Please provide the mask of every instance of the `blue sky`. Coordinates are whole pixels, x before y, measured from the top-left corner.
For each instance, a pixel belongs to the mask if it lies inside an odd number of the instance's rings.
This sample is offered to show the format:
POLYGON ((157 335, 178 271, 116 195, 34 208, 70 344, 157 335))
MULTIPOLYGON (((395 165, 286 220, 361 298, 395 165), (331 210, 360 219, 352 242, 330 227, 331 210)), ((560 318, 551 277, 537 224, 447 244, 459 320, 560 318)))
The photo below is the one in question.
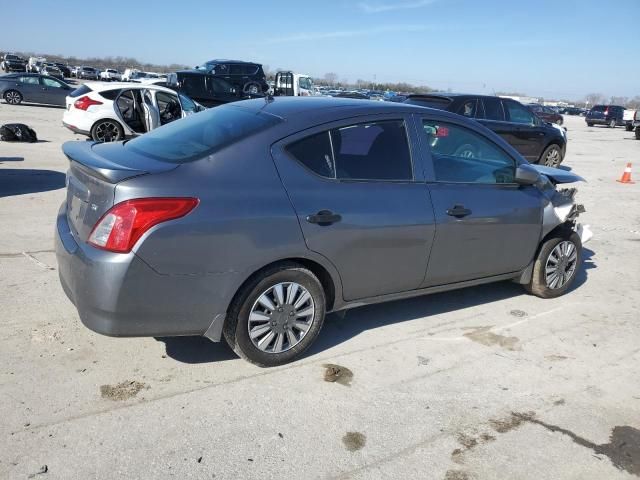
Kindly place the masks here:
POLYGON ((24 50, 82 56, 128 56, 155 63, 181 63, 195 65, 216 57, 256 61, 274 68, 287 68, 319 77, 330 71, 347 80, 401 81, 464 92, 521 91, 534 96, 578 99, 588 93, 625 96, 640 95, 640 66, 638 50, 640 0, 547 0, 525 1, 495 0, 338 0, 309 1, 270 0, 214 1, 121 1, 97 2, 26 0, 19 2, 3 2, 2 17, 25 20, 4 22, 0 31, 0 50, 24 50))

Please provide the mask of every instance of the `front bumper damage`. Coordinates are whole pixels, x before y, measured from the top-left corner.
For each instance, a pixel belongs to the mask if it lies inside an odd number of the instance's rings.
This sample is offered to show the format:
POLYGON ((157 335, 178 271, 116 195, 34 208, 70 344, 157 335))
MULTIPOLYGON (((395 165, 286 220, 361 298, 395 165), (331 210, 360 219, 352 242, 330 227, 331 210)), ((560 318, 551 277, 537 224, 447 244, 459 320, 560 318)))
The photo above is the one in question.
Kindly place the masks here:
POLYGON ((553 184, 553 191, 546 189, 548 202, 544 209, 543 218, 543 237, 556 228, 564 224, 568 226, 577 233, 581 240, 582 244, 586 243, 594 236, 589 226, 577 222, 577 217, 586 211, 584 206, 575 202, 576 188, 556 189, 553 184))

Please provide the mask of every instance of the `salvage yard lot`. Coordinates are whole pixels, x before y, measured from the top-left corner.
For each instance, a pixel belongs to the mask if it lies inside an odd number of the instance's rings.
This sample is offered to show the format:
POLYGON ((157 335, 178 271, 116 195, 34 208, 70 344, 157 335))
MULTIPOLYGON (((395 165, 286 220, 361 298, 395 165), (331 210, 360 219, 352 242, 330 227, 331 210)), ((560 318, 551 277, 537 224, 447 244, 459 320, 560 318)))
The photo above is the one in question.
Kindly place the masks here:
POLYGON ((540 479, 544 478, 623 479, 640 474, 640 287, 640 186, 616 183, 626 163, 640 158, 640 143, 622 128, 587 128, 582 117, 564 117, 570 138, 564 165, 589 181, 579 185, 577 199, 588 210, 579 219, 591 225, 595 237, 584 249, 584 263, 572 292, 551 301, 526 295, 520 286, 507 282, 351 310, 343 315, 330 315, 319 338, 304 359, 280 368, 260 369, 235 357, 227 346, 199 338, 117 339, 100 336, 85 328, 59 285, 52 243, 56 212, 64 197, 64 173, 68 164, 59 147, 66 140, 80 139, 61 126, 62 109, 1 104, 0 124, 19 121, 34 127, 41 141, 35 144, 0 144, 0 419, 0 479, 24 478, 46 470, 41 479, 127 478, 315 478, 540 479))

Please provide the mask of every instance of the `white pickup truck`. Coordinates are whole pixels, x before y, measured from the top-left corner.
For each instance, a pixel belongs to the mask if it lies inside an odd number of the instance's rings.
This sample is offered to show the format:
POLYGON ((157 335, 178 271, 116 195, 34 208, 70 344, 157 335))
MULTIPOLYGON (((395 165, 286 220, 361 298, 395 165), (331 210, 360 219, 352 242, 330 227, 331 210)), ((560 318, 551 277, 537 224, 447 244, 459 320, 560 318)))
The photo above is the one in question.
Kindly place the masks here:
POLYGON ((623 122, 627 131, 631 131, 634 129, 633 124, 635 119, 636 113, 640 110, 636 109, 625 109, 623 115, 623 122))

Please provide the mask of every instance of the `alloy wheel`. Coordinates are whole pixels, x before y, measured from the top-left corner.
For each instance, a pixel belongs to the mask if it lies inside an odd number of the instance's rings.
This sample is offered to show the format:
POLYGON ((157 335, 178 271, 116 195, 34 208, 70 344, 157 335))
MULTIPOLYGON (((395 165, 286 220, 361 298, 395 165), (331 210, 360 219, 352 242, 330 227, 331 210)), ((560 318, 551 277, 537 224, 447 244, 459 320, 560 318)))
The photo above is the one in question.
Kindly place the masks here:
POLYGON ((312 296, 306 288, 296 282, 283 282, 269 288, 260 295, 254 303, 249 314, 248 326, 249 336, 254 346, 265 353, 282 353, 296 346, 306 335, 312 326, 315 316, 315 306, 312 296))
POLYGON ((120 132, 119 127, 115 122, 106 121, 101 123, 96 127, 95 132, 96 139, 100 142, 110 142, 119 140, 120 132))
POLYGON ((16 105, 21 102, 21 97, 19 93, 14 91, 10 91, 6 93, 5 98, 8 104, 16 105))
POLYGON ((565 240, 557 244, 548 256, 545 268, 545 279, 547 287, 551 289, 557 289, 561 288, 572 278, 575 273, 577 262, 577 249, 573 242, 565 240))
POLYGON ((546 155, 544 161, 544 165, 550 167, 556 167, 560 162, 560 153, 558 149, 554 148, 552 148, 546 155))

